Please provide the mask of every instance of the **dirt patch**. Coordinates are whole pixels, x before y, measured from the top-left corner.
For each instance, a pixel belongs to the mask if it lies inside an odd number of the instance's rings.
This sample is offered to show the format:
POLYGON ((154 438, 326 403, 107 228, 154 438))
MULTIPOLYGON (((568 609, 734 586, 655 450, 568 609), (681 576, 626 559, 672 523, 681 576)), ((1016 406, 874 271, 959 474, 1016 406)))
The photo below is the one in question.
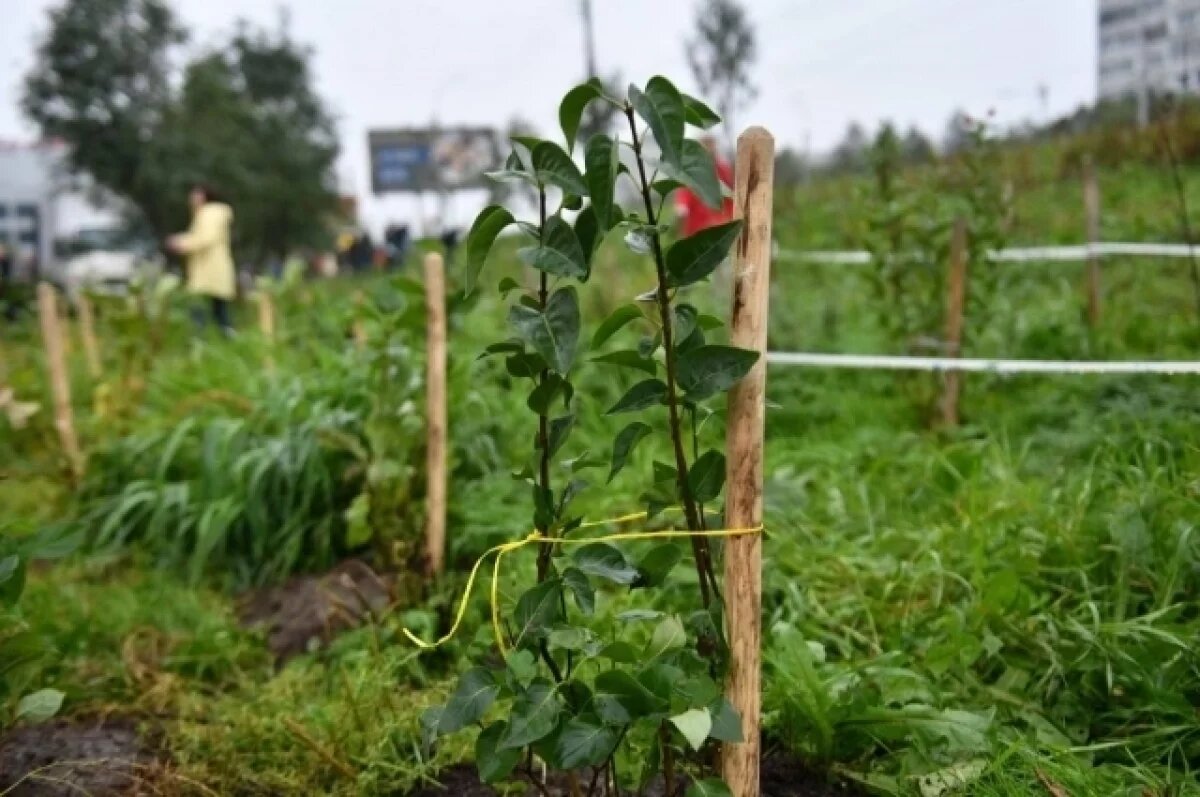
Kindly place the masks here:
POLYGON ((464 764, 455 766, 442 772, 437 779, 440 785, 425 787, 409 794, 408 797, 446 797, 450 795, 457 797, 497 797, 497 792, 489 786, 481 782, 474 766, 464 764))
MULTIPOLYGON (((761 794, 765 797, 865 797, 868 793, 855 784, 837 780, 825 772, 813 770, 797 759, 782 753, 773 753, 763 759, 760 778, 761 794)), ((463 764, 444 771, 438 778, 440 786, 427 787, 409 794, 408 797, 445 797, 450 794, 459 797, 496 797, 497 792, 480 781, 474 766, 463 764)), ((644 797, 664 797, 663 783, 661 777, 646 789, 644 797)), ((551 797, 568 797, 567 788, 551 784, 551 797)), ((686 792, 688 784, 679 779, 675 794, 682 795, 686 792)), ((537 795, 536 790, 530 788, 526 794, 537 795)))
POLYGON ((152 794, 158 792, 150 783, 157 779, 159 765, 156 757, 137 732, 132 722, 125 720, 82 722, 59 721, 17 728, 0 738, 0 792, 11 797, 77 797, 82 794, 100 797, 152 794))
POLYGON ((339 632, 359 626, 368 618, 385 610, 392 603, 391 584, 360 560, 346 560, 325 574, 296 577, 281 586, 261 589, 244 594, 239 601, 239 615, 243 626, 265 630, 270 651, 281 661, 305 653, 317 646, 325 644, 339 632))
POLYGON ((763 797, 865 797, 869 793, 856 784, 838 780, 826 772, 815 770, 793 757, 784 753, 775 753, 763 758, 760 775, 760 786, 763 797))

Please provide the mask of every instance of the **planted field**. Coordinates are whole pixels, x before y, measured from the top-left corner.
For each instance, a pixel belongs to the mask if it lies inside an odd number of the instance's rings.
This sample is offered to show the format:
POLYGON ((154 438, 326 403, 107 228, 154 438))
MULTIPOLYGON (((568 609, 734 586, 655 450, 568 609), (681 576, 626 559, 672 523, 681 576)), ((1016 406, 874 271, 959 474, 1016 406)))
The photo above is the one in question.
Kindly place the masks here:
MULTIPOLYGON (((530 781, 552 794, 664 794, 721 794, 713 766, 720 743, 739 737, 739 718, 721 698, 724 632, 716 596, 725 538, 623 541, 574 547, 528 546, 505 555, 496 591, 505 659, 494 638, 488 559, 457 634, 432 651, 413 645, 405 631, 429 643, 450 631, 473 564, 491 547, 539 533, 571 536, 576 518, 603 520, 650 508, 653 518, 593 535, 700 524, 721 531, 725 397, 680 366, 687 491, 678 495, 678 459, 661 392, 668 348, 653 304, 630 305, 658 281, 653 256, 628 250, 619 233, 596 237, 586 274, 538 275, 579 261, 554 259, 546 240, 499 237, 474 293, 463 297, 473 246, 448 267, 448 516, 444 572, 425 577, 425 298, 415 262, 400 276, 275 284, 273 337, 258 332, 254 306, 242 306, 235 339, 193 335, 180 294, 165 292, 129 302, 95 300, 103 373, 90 375, 75 319, 66 320, 73 418, 88 464, 76 481, 59 445, 36 318, 5 327, 0 349, 11 398, 0 413, 0 614, 1 793, 69 793, 68 782, 97 794, 522 794, 530 781), (556 300, 577 310, 578 344, 569 352, 551 318, 556 300)), ((763 794, 1179 795, 1200 793, 1191 765, 1200 758, 1200 700, 1197 385, 1193 377, 966 376, 957 428, 930 428, 940 377, 777 367, 767 375, 762 668, 763 794)), ((971 250, 963 355, 1063 359, 1191 359, 1199 325, 1186 262, 1105 261, 1103 317, 1093 329, 1084 322, 1083 265, 989 265, 971 250)), ((889 249, 889 235, 945 252, 956 215, 1013 243, 1080 242, 1084 225, 1078 179, 1051 170, 1052 151, 981 153, 977 167, 997 186, 1032 158, 1039 185, 1012 195, 1013 225, 983 196, 967 197, 929 171, 906 175, 893 201, 916 203, 900 222, 881 220, 877 190, 868 178, 776 192, 775 233, 782 247, 889 249)), ((880 293, 887 267, 774 266, 768 346, 777 351, 908 353, 923 334, 940 334, 944 260, 899 295, 880 293)), ((1101 168, 1109 238, 1179 240, 1167 184, 1145 165, 1101 168)), ((667 316, 711 350, 727 344, 728 290, 674 271, 667 316)), ((533 146, 529 154, 558 186, 576 175, 533 146)), ((530 222, 549 238, 582 235, 554 214, 530 222)), ((634 233, 655 235, 638 199, 634 233)), ((587 178, 605 157, 589 143, 587 178)))

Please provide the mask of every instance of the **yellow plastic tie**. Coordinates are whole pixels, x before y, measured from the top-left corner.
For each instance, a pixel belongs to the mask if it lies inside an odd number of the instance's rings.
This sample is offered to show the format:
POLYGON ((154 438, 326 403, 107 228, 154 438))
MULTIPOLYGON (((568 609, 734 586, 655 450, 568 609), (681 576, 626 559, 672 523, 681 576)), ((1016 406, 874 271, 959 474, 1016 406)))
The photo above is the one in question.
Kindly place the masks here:
MULTIPOLYGON (((548 537, 536 530, 519 540, 503 543, 489 549, 479 557, 472 568, 456 612, 454 623, 446 634, 434 642, 425 642, 407 628, 402 629, 403 634, 415 645, 424 650, 433 650, 443 645, 455 636, 463 623, 480 569, 488 558, 494 555, 490 600, 491 620, 496 643, 502 654, 507 655, 500 619, 500 607, 499 590, 501 567, 504 556, 530 545, 566 546, 608 542, 689 538, 729 538, 763 533, 765 527, 761 524, 752 528, 693 531, 682 529, 648 530, 616 533, 597 537, 548 537)), ((582 529, 621 524, 648 519, 648 512, 639 512, 613 518, 582 523, 576 529, 582 529)))

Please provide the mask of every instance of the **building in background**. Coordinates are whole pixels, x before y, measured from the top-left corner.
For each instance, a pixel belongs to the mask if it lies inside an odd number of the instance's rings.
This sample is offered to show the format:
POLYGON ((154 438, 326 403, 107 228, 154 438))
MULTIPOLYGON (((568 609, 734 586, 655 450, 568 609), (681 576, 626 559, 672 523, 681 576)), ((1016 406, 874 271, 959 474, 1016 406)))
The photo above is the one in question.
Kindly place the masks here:
POLYGON ((1153 93, 1200 92, 1200 0, 1099 0, 1098 92, 1100 100, 1136 96, 1144 100, 1153 93))
POLYGON ((21 144, 0 141, 0 239, 14 255, 15 276, 24 280, 51 272, 56 265, 55 246, 57 241, 102 229, 111 229, 119 224, 116 214, 93 205, 65 174, 63 167, 64 147, 53 143, 21 144))

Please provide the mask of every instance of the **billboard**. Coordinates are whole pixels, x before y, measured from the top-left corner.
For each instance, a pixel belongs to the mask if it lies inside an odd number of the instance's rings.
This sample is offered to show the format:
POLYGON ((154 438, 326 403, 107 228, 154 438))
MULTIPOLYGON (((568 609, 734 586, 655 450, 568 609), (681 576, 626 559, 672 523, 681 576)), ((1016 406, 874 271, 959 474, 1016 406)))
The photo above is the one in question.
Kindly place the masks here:
POLYGON ((374 193, 435 191, 485 187, 487 183, 483 173, 499 168, 501 157, 495 130, 489 128, 425 128, 369 131, 368 136, 372 189, 374 193))

